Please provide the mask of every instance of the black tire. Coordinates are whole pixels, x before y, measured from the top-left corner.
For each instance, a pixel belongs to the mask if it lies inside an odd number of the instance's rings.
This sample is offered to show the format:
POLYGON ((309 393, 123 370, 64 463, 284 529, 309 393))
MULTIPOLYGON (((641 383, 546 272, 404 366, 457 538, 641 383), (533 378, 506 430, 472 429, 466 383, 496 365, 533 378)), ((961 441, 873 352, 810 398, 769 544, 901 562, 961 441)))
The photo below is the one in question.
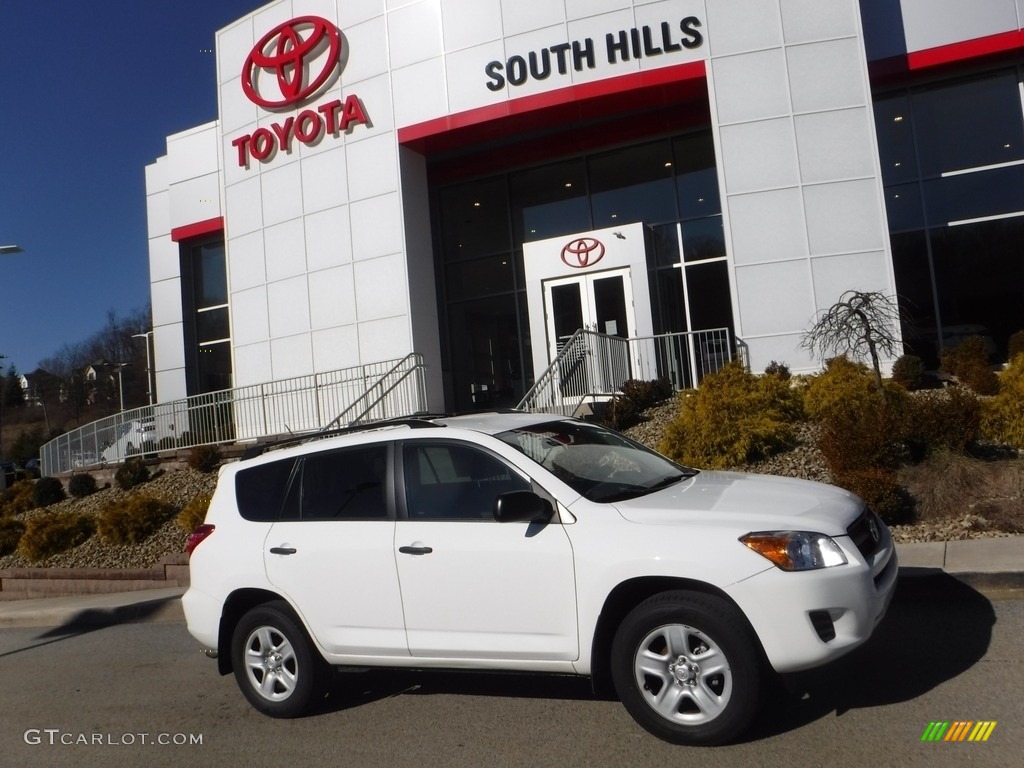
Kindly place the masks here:
POLYGON ((288 718, 300 716, 309 710, 315 698, 319 695, 325 676, 326 664, 313 646, 300 622, 284 601, 274 601, 253 608, 244 615, 234 629, 231 646, 233 668, 236 680, 242 692, 255 709, 271 717, 288 718))
POLYGON ((723 600, 700 593, 672 590, 647 599, 627 615, 615 634, 611 652, 612 676, 616 691, 630 715, 646 730, 666 741, 677 744, 712 745, 736 739, 750 723, 758 709, 763 669, 759 649, 750 629, 740 612, 723 600))

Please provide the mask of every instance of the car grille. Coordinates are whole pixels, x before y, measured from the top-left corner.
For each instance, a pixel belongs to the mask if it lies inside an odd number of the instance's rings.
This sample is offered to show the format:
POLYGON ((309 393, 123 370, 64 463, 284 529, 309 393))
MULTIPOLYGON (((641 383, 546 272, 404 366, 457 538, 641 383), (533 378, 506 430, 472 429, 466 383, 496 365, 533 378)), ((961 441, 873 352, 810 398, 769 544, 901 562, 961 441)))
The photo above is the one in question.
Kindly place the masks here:
POLYGON ((866 507, 864 512, 848 527, 847 531, 855 545, 865 558, 870 558, 878 549, 882 541, 881 530, 882 524, 872 510, 866 507))

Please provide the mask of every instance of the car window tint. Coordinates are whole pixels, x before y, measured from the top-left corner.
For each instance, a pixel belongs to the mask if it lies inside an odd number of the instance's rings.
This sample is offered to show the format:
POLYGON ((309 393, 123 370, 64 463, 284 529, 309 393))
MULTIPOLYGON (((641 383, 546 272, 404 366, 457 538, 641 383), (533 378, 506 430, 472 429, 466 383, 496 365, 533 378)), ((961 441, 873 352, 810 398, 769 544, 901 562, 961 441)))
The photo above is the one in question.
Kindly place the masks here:
POLYGON ((303 459, 301 486, 301 520, 379 519, 388 517, 386 494, 387 445, 373 445, 309 455, 303 459))
POLYGON ((494 501, 502 494, 513 491, 530 490, 531 484, 494 455, 470 446, 453 443, 409 443, 404 447, 404 466, 407 509, 412 519, 454 519, 493 520, 494 501))
POLYGON ((282 504, 294 463, 294 458, 260 465, 239 471, 235 478, 237 505, 242 518, 253 521, 274 521, 278 519, 282 504))

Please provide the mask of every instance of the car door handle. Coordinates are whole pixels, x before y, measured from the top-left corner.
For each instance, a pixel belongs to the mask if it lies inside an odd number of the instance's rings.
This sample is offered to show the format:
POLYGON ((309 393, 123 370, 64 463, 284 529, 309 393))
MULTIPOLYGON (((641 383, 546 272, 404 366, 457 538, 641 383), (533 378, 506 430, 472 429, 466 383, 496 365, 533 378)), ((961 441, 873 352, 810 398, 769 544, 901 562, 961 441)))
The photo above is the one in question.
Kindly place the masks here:
POLYGON ((418 555, 423 555, 432 553, 432 548, 425 546, 402 546, 398 549, 400 553, 418 555))
POLYGON ((297 549, 293 547, 273 547, 268 551, 272 554, 281 555, 289 555, 297 553, 297 549))

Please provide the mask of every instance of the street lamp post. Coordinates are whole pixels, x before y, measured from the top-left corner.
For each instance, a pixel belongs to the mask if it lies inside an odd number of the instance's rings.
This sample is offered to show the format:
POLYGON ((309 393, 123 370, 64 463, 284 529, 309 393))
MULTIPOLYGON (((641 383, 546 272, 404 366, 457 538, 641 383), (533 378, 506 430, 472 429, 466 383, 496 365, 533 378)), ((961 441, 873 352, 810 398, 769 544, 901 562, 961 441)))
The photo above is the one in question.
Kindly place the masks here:
POLYGON ((131 338, 141 338, 145 339, 146 347, 146 362, 147 392, 148 404, 153 406, 153 390, 152 381, 151 358, 150 347, 153 331, 152 330, 138 334, 133 334, 131 338))

